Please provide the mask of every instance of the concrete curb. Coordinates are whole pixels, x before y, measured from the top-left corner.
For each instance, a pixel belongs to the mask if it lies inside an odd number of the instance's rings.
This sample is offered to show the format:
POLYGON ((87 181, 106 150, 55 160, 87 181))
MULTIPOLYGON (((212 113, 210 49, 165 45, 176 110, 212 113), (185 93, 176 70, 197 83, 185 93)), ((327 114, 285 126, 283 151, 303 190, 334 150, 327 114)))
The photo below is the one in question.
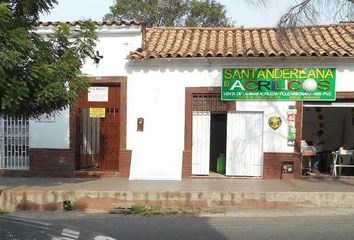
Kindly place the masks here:
POLYGON ((268 209, 275 208, 279 209, 292 208, 354 208, 354 192, 229 192, 207 191, 167 191, 145 192, 117 191, 39 191, 31 190, 27 191, 15 190, 3 190, 0 196, 0 207, 9 211, 24 210, 47 210, 54 211, 63 209, 63 201, 68 200, 71 202, 74 210, 89 211, 104 211, 116 207, 127 207, 136 204, 142 204, 167 208, 198 208, 202 209, 227 207, 244 208, 264 208, 268 209))

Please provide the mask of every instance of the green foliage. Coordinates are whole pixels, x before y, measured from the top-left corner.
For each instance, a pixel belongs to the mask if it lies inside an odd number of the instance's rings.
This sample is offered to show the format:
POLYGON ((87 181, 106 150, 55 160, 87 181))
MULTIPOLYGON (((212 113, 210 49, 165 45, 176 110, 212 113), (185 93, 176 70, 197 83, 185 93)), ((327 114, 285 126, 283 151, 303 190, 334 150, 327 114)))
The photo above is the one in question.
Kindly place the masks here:
POLYGON ((132 205, 131 210, 132 214, 140 214, 151 210, 152 208, 146 205, 142 205, 136 204, 134 205, 132 205))
POLYGON ((198 213, 199 212, 194 209, 182 209, 164 208, 145 205, 137 204, 135 204, 130 207, 132 208, 125 208, 113 209, 109 212, 112 213, 117 213, 125 215, 129 215, 150 216, 169 216, 173 215, 177 216, 194 215, 198 213))
POLYGON ((80 71, 85 59, 93 55, 96 37, 94 22, 83 21, 80 28, 73 28, 65 24, 61 24, 48 35, 41 35, 36 32, 36 26, 38 26, 38 17, 40 12, 47 12, 58 2, 54 0, 12 0, 4 1, 0 0, 0 115, 6 115, 14 117, 35 117, 41 114, 64 109, 75 102, 83 91, 89 87, 89 81, 80 71))
POLYGON ((116 0, 113 6, 110 7, 110 13, 105 15, 104 20, 119 20, 123 19, 128 20, 142 21, 146 23, 147 27, 172 26, 189 26, 194 27, 198 26, 207 27, 222 27, 231 25, 231 21, 226 15, 225 6, 214 0, 116 0))
POLYGON ((203 1, 193 0, 190 3, 190 10, 184 25, 190 26, 197 27, 213 27, 226 26, 230 26, 230 20, 226 16, 226 11, 224 6, 214 0, 207 0, 203 1))

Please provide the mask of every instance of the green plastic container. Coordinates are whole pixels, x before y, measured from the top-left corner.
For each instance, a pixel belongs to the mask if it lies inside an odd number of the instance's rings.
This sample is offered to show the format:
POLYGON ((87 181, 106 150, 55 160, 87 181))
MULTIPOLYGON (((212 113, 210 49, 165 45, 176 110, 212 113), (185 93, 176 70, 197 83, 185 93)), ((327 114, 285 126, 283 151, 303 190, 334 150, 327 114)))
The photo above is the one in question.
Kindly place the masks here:
POLYGON ((217 161, 217 173, 224 174, 225 174, 225 166, 226 164, 225 157, 224 153, 220 153, 218 156, 217 161))

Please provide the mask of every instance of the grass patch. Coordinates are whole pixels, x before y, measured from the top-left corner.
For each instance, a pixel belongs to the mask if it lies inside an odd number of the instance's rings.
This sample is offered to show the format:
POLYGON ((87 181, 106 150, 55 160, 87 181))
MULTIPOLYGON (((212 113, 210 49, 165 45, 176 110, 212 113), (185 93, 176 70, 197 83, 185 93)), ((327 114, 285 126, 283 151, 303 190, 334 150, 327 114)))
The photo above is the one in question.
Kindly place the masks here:
POLYGON ((115 213, 125 215, 129 215, 148 216, 187 216, 196 215, 196 212, 192 210, 176 209, 172 209, 156 207, 146 205, 136 204, 134 205, 133 205, 129 208, 118 208, 112 209, 108 212, 111 213, 115 213))

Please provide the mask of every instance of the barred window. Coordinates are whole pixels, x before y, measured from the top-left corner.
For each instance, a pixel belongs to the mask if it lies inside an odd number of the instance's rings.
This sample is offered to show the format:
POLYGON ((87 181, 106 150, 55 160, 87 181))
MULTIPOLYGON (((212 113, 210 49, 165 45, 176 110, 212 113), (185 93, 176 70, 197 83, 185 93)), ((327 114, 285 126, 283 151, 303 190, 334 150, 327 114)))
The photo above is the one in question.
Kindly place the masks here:
POLYGON ((228 111, 229 107, 229 102, 223 101, 221 101, 221 98, 220 93, 210 93, 206 94, 193 94, 192 97, 192 111, 209 111, 212 113, 224 113, 228 111))

